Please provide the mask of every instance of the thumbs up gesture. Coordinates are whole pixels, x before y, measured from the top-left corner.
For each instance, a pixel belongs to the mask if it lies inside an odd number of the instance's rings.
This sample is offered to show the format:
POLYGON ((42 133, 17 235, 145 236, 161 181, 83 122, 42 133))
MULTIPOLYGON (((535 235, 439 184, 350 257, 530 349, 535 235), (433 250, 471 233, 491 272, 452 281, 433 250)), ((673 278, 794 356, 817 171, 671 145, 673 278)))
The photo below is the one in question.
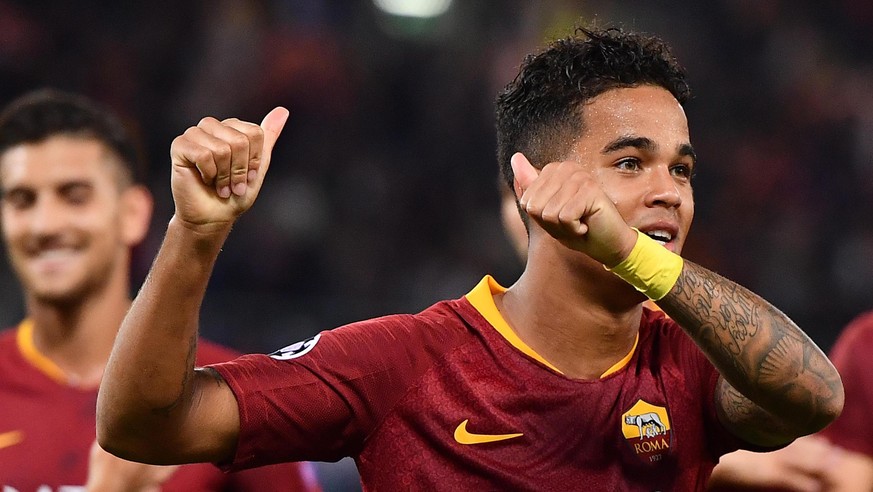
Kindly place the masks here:
POLYGON ((195 126, 190 127, 173 141, 170 153, 172 166, 171 183, 177 217, 190 228, 228 227, 240 215, 252 206, 259 192, 270 164, 272 151, 289 115, 288 109, 277 107, 267 114, 260 125, 232 118, 221 121, 211 117, 204 118, 195 126))
POLYGON ((637 234, 626 223, 612 202, 592 175, 579 163, 572 161, 550 163, 538 171, 522 153, 515 153, 510 160, 515 178, 515 186, 520 206, 534 222, 544 229, 547 233, 567 247, 583 253, 611 268, 628 256, 636 241, 637 234))

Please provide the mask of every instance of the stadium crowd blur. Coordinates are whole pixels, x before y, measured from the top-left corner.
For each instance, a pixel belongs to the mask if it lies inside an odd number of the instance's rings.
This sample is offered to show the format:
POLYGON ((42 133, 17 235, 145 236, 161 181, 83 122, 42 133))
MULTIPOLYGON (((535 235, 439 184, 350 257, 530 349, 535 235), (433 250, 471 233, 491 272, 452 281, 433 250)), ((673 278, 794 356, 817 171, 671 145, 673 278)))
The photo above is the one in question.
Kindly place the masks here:
MULTIPOLYGON (((700 163, 695 183, 698 214, 684 255, 751 288, 785 311, 826 350, 849 318, 873 306, 873 54, 873 3, 863 0, 580 1, 456 0, 443 15, 429 19, 392 16, 379 10, 373 0, 153 1, 148 2, 0 0, 0 103, 36 87, 49 86, 85 93, 121 112, 143 139, 150 183, 157 197, 156 223, 164 225, 172 213, 167 158, 171 138, 204 115, 258 119, 275 105, 285 105, 293 114, 277 148, 261 201, 236 227, 248 230, 231 236, 221 256, 203 311, 204 335, 246 351, 272 351, 323 329, 387 312, 414 312, 438 299, 461 296, 488 271, 507 286, 521 270, 500 225, 493 129, 493 99, 526 52, 583 19, 654 32, 669 40, 689 72, 695 98, 686 106, 700 163)), ((21 301, 6 265, 0 272, 0 316, 5 327, 20 319, 21 301)), ((135 269, 140 282, 161 239, 155 232, 138 251, 135 269)))

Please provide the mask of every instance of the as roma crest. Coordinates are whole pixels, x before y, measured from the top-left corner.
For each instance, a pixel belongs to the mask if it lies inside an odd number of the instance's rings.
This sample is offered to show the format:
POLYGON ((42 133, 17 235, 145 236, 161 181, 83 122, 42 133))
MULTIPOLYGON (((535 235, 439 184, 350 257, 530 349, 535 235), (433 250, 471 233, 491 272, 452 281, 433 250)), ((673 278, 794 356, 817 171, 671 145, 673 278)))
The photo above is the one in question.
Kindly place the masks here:
POLYGON ((670 451, 672 432, 668 413, 665 407, 653 405, 640 399, 626 412, 622 416, 622 433, 635 453, 646 462, 653 462, 660 461, 670 451))

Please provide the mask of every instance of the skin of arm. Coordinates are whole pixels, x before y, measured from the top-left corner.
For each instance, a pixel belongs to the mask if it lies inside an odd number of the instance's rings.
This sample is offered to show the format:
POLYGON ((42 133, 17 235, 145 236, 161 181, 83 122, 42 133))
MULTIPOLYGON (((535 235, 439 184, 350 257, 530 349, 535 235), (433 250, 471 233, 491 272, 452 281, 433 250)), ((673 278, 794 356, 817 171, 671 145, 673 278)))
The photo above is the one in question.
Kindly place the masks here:
POLYGON ((734 434, 752 443, 766 446, 781 445, 797 437, 820 431, 838 416, 843 406, 844 394, 840 376, 829 360, 816 344, 783 313, 749 290, 689 261, 685 261, 682 273, 670 293, 659 301, 659 306, 681 326, 722 374, 716 387, 716 401, 720 419, 734 434))
POLYGON ((85 488, 86 492, 161 492, 161 484, 171 477, 178 467, 174 466, 154 466, 122 460, 104 451, 95 441, 90 448, 88 478, 85 488))
POLYGON ((714 470, 708 485, 710 491, 767 490, 775 489, 795 492, 870 492, 873 488, 873 460, 865 454, 846 450, 829 442, 826 438, 814 435, 800 438, 788 446, 776 451, 765 453, 738 451, 723 456, 714 470))
POLYGON ((777 451, 762 453, 746 451, 736 451, 721 457, 710 478, 707 489, 711 491, 768 490, 777 490, 789 492, 812 492, 835 491, 836 470, 841 467, 843 454, 839 448, 830 444, 826 439, 815 436, 807 436, 798 439, 790 445, 777 451))
MULTIPOLYGON (((776 446, 822 429, 836 418, 842 410, 844 393, 839 374, 829 360, 813 341, 786 316, 762 298, 733 282, 686 260, 678 281, 658 305, 683 328, 721 374, 716 390, 716 406, 723 424, 737 436, 757 445, 776 446)), ((577 164, 570 162, 550 163, 538 172, 522 154, 514 154, 512 161, 520 207, 550 235, 569 248, 579 251, 609 267, 616 265, 630 254, 637 237, 596 181, 577 164)))
POLYGON ((823 489, 835 492, 868 492, 873 491, 873 459, 867 454, 845 450, 842 450, 838 466, 834 467, 829 475, 833 489, 823 489))
POLYGON ((174 464, 204 461, 223 461, 232 457, 239 429, 238 407, 232 391, 215 371, 194 369, 200 308, 214 263, 235 220, 254 203, 269 165, 272 149, 288 117, 287 109, 277 107, 267 115, 260 126, 234 119, 220 121, 206 117, 174 140, 171 149, 172 172, 171 179, 175 209, 160 250, 145 281, 120 329, 100 387, 97 405, 97 439, 101 447, 121 458, 155 464, 174 464))

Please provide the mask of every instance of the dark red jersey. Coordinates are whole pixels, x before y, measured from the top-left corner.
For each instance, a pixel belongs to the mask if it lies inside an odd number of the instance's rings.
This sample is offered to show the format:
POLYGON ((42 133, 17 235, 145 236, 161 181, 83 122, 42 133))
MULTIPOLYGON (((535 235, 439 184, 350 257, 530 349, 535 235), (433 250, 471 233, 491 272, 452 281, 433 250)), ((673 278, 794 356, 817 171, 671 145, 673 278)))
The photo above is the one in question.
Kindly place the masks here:
POLYGON ((847 325, 838 338, 831 351, 830 359, 840 373, 845 391, 845 401, 842 413, 832 424, 823 431, 823 435, 832 442, 851 451, 862 453, 873 458, 873 431, 870 424, 873 407, 873 359, 870 354, 873 349, 873 311, 858 316, 847 325))
MULTIPOLYGON (((95 428, 97 388, 80 388, 67 381, 62 371, 32 346, 32 327, 27 320, 16 328, 0 332, 0 489, 11 492, 56 492, 66 490, 80 490, 86 482, 89 449, 95 439, 95 428)), ((177 470, 163 487, 162 491, 204 491, 296 490, 319 491, 309 464, 289 464, 228 475, 211 464, 184 465, 177 470)), ((228 360, 236 356, 235 352, 206 341, 198 344, 197 364, 205 364, 228 360)))
POLYGON ((556 491, 579 490, 687 491, 702 490, 719 456, 743 445, 718 423, 713 398, 718 372, 676 324, 659 313, 645 308, 635 349, 599 379, 583 381, 566 378, 515 335, 494 305, 493 294, 503 289, 488 276, 464 298, 438 303, 416 315, 395 315, 347 325, 290 346, 270 355, 250 355, 215 367, 231 385, 240 405, 241 433, 234 462, 224 465, 234 470, 284 460, 335 460, 347 455, 355 458, 365 490, 442 490, 556 491))

